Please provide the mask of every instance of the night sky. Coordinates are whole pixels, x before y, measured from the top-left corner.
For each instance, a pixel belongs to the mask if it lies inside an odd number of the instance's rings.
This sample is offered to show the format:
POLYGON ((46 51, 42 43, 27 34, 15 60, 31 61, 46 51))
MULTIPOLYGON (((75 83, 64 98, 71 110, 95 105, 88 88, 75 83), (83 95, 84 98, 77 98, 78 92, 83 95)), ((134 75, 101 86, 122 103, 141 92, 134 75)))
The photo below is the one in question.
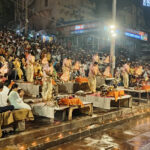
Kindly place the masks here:
MULTIPOLYGON (((117 9, 121 9, 126 6, 128 6, 132 3, 134 3, 139 6, 144 10, 144 15, 146 23, 150 29, 150 7, 147 7, 143 6, 143 0, 117 0, 117 9)), ((112 11, 112 1, 114 0, 95 0, 96 4, 97 9, 96 7, 97 13, 98 13, 100 5, 102 5, 100 4, 105 2, 106 4, 107 2, 108 10, 112 11)))

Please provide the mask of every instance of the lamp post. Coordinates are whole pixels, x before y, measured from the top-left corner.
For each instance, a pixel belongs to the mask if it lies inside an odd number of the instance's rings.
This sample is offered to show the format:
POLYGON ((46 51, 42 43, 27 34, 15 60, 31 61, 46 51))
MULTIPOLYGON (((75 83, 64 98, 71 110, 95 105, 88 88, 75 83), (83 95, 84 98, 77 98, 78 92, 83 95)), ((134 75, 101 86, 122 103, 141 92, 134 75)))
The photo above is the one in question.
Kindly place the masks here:
POLYGON ((112 9, 112 20, 113 24, 110 26, 112 35, 111 38, 110 54, 110 60, 111 72, 112 76, 114 76, 115 62, 115 48, 116 38, 115 40, 116 35, 115 31, 116 27, 115 28, 116 22, 116 12, 117 0, 113 0, 112 9))

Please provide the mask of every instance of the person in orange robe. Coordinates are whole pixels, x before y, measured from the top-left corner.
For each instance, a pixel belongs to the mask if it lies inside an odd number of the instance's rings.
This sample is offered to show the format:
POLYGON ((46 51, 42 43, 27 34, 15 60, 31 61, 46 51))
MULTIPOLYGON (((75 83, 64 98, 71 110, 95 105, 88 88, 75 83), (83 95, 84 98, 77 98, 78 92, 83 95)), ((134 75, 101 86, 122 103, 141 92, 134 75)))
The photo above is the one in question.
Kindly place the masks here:
POLYGON ((63 66, 62 71, 63 69, 63 75, 61 76, 61 80, 65 82, 69 81, 70 77, 70 73, 72 65, 71 59, 65 58, 63 61, 63 66))

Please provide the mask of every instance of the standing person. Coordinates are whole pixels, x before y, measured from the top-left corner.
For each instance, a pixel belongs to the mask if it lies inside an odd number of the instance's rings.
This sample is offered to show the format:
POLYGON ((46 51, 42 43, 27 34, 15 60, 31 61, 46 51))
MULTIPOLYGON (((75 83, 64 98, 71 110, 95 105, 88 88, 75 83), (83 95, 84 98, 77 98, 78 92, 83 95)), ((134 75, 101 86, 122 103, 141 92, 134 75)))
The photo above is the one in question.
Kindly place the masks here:
POLYGON ((129 86, 129 74, 130 66, 127 64, 125 64, 123 68, 123 83, 125 88, 128 88, 129 86))
POLYGON ((71 59, 67 58, 66 57, 63 61, 63 65, 62 69, 63 71, 63 75, 61 76, 61 80, 65 82, 69 81, 70 77, 70 73, 72 65, 72 63, 71 59))
POLYGON ((80 75, 80 71, 79 73, 81 65, 82 64, 78 61, 76 61, 73 67, 73 72, 74 72, 76 76, 75 77, 80 75))
POLYGON ((21 67, 23 74, 24 81, 27 81, 26 76, 26 63, 25 58, 22 58, 21 63, 21 67))
POLYGON ((19 78, 19 80, 21 80, 23 75, 23 73, 21 69, 21 65, 19 59, 17 57, 13 63, 15 67, 15 69, 19 78))
POLYGON ((10 55, 8 62, 8 80, 12 81, 10 80, 16 80, 17 74, 17 72, 14 67, 13 61, 13 57, 11 56, 10 55))
POLYGON ((26 69, 26 73, 27 81, 29 82, 33 82, 34 74, 34 68, 35 56, 34 58, 33 53, 30 52, 27 57, 27 63, 26 61, 27 64, 26 69))
POLYGON ((48 65, 48 61, 47 54, 44 54, 44 55, 42 59, 42 63, 43 67, 46 65, 48 65))
POLYGON ((96 61, 95 63, 90 65, 89 74, 89 76, 88 77, 90 90, 94 93, 96 92, 96 76, 99 75, 100 75, 99 68, 98 69, 98 64, 96 61))
POLYGON ((44 101, 50 101, 52 98, 52 92, 53 88, 52 81, 53 67, 52 63, 50 63, 50 67, 48 64, 43 67, 43 75, 42 84, 43 82, 42 91, 42 97, 44 101))

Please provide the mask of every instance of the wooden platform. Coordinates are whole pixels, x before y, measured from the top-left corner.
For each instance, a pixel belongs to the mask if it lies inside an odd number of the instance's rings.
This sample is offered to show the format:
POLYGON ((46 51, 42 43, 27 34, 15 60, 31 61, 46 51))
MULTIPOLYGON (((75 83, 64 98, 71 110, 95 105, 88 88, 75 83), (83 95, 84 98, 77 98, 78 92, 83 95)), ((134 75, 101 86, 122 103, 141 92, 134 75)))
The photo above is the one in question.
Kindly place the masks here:
POLYGON ((128 93, 126 94, 132 95, 133 99, 133 100, 137 100, 140 101, 138 102, 143 101, 148 103, 150 99, 149 92, 150 94, 150 90, 146 91, 148 90, 136 90, 132 88, 128 88, 130 89, 124 89, 125 93, 128 93), (144 97, 145 96, 147 97, 144 97))

